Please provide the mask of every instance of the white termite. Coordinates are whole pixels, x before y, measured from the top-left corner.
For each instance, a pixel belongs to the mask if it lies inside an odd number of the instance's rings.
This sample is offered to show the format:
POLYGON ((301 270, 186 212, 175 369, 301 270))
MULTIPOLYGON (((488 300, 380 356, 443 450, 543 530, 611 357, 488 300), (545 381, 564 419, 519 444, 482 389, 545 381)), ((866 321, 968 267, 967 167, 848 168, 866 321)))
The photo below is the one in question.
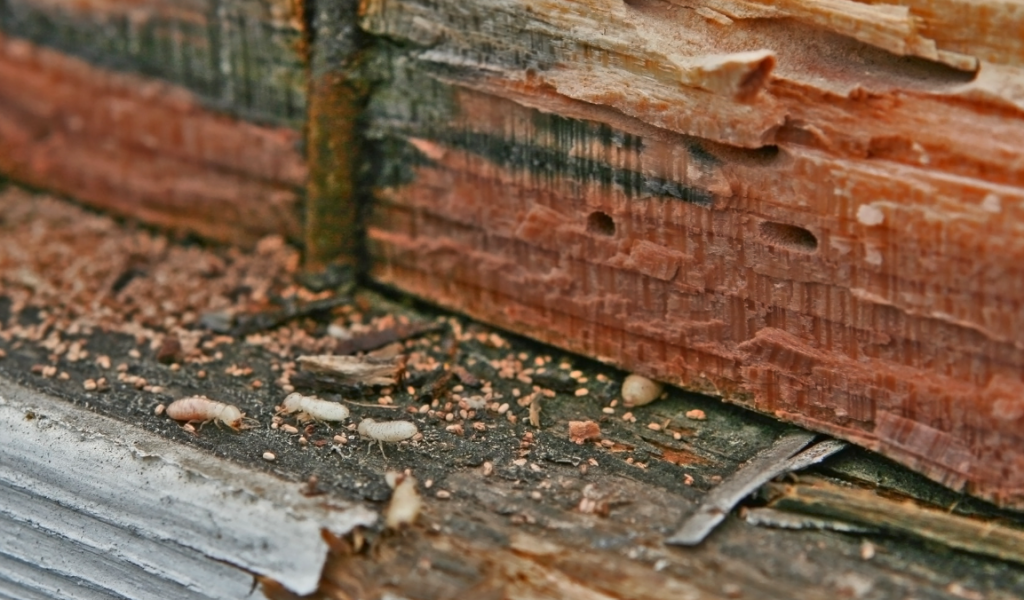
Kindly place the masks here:
POLYGON ((212 400, 202 396, 193 396, 180 399, 173 402, 166 408, 166 414, 171 418, 177 421, 183 421, 187 424, 196 423, 203 425, 213 420, 218 427, 223 424, 236 431, 253 428, 259 425, 255 419, 248 418, 236 406, 212 400))
POLYGON ((314 396, 307 396, 297 393, 291 393, 284 400, 278 414, 290 414, 298 412, 300 420, 306 417, 320 421, 343 421, 349 417, 350 411, 344 404, 323 400, 314 396))
POLYGON ((378 422, 371 418, 364 418, 359 424, 357 430, 360 435, 371 440, 377 441, 380 447, 383 456, 384 453, 383 442, 389 442, 394 443, 409 439, 419 433, 416 424, 408 421, 388 421, 378 422))

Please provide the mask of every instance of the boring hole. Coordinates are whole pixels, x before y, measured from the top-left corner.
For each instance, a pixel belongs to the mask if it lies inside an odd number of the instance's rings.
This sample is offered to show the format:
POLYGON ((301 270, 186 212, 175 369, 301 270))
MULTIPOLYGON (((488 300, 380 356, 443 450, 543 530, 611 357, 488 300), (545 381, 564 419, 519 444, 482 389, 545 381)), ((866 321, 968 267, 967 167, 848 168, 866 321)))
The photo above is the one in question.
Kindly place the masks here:
POLYGON ((762 239, 770 245, 786 248, 795 251, 808 253, 813 252, 817 249, 818 242, 816 237, 811 231, 798 226, 766 221, 760 225, 760 234, 762 239))
POLYGON ((614 235, 616 230, 615 222, 608 214, 601 211, 595 211, 588 216, 587 223, 587 230, 592 233, 608 236, 614 235))

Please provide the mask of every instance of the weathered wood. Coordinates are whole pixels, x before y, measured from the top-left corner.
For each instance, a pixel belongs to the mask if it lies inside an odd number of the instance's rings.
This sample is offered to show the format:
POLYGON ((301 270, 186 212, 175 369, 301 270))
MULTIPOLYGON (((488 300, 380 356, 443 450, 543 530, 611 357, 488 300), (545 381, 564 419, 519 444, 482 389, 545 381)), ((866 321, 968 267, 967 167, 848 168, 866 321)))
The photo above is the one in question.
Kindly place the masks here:
POLYGON ((922 538, 952 548, 1024 564, 1024 530, 1001 523, 997 520, 982 520, 952 514, 948 511, 922 505, 910 499, 895 500, 879 495, 875 491, 845 486, 810 477, 796 484, 770 484, 765 493, 772 499, 771 505, 778 508, 835 518, 872 527, 883 531, 922 538))
MULTIPOLYGON (((365 333, 371 323, 423 322, 431 317, 360 291, 352 306, 239 339, 196 330, 198 316, 216 310, 238 315, 296 293, 297 254, 279 242, 263 242, 253 254, 231 248, 175 244, 158 233, 124 226, 107 216, 10 186, 0 192, 0 399, 13 426, 0 432, 0 447, 9 431, 34 431, 38 448, 27 463, 5 456, 0 467, 23 486, 47 472, 72 476, 87 447, 114 445, 122 449, 126 480, 67 486, 59 497, 103 518, 102 532, 134 514, 148 525, 132 534, 142 544, 155 526, 167 531, 152 543, 222 550, 203 553, 307 591, 321 570, 321 556, 293 552, 288 559, 273 560, 272 549, 323 547, 316 520, 297 518, 320 512, 334 520, 353 504, 383 512, 391 492, 384 473, 410 471, 426 506, 415 524, 398 532, 385 531, 380 521, 343 542, 329 536, 333 550, 315 596, 331 598, 667 598, 979 598, 1007 600, 1024 596, 1024 568, 995 559, 919 543, 909 535, 859 536, 812 531, 778 531, 752 526, 730 515, 699 547, 668 547, 663 541, 714 489, 790 428, 710 398, 668 388, 665 399, 630 409, 617 400, 625 374, 450 314, 442 317, 446 330, 404 343, 411 376, 393 390, 345 393, 353 425, 365 417, 414 421, 423 437, 379 451, 344 423, 307 423, 278 413, 296 357, 335 345, 329 328, 365 333), (197 393, 234 405, 263 426, 239 432, 208 426, 196 435, 187 433, 158 407, 197 393), (117 511, 123 501, 94 492, 134 480, 159 468, 181 473, 143 490, 138 511, 117 511), (165 501, 198 489, 222 489, 183 513, 166 510, 165 501), (544 393, 539 428, 526 424, 533 384, 563 389, 565 393, 544 393), (10 394, 9 379, 62 399, 31 403, 10 394), (574 443, 571 423, 581 419, 600 426, 600 439, 574 443), (176 364, 161 363, 161 341, 173 336, 184 346, 176 364), (462 401, 493 392, 491 406, 471 415, 460 410, 462 401), (272 500, 274 516, 261 521, 239 516, 272 500), (430 384, 447 363, 453 376, 444 390, 430 384), (105 415, 91 420, 61 401, 105 415), (91 389, 102 376, 109 385, 91 389)), ((35 576, 57 561, 56 553, 86 548, 88 561, 67 562, 62 584, 92 581, 126 590, 134 580, 111 579, 91 565, 113 563, 127 578, 142 569, 211 596, 248 583, 240 573, 203 586, 205 573, 180 561, 148 563, 118 560, 142 546, 68 543, 68 530, 35 521, 53 552, 41 555, 22 538, 0 546, 0 592, 22 599, 7 583, 27 572, 32 589, 57 578, 35 576), (12 549, 40 558, 38 565, 10 560, 12 549)), ((875 486, 879 482, 948 509, 959 496, 869 452, 848 448, 821 466, 875 486)), ((36 503, 0 502, 0 513, 15 511, 22 524, 41 507, 36 503)), ((954 512, 962 515, 993 508, 965 497, 954 512)), ((267 596, 293 597, 268 582, 267 596)), ((182 597, 169 585, 152 597, 182 597)), ((41 597, 67 597, 69 587, 41 597)), ((1003 515, 1006 523, 1020 525, 1020 516, 1003 515)))
POLYGON ((357 2, 353 0, 318 5, 313 18, 314 38, 309 88, 309 118, 307 126, 307 156, 310 166, 307 193, 304 260, 308 269, 321 269, 332 263, 355 265, 363 258, 363 237, 361 219, 361 184, 365 179, 358 170, 363 158, 361 151, 362 115, 368 92, 369 83, 358 75, 362 41, 357 25, 357 2))
POLYGON ((100 69, 74 57, 0 34, 0 171, 25 183, 62 193, 94 206, 170 229, 248 246, 271 232, 295 238, 301 235, 300 203, 307 170, 299 148, 300 134, 289 128, 261 126, 209 111, 187 90, 154 79, 100 69))
POLYGON ((0 32, 82 58, 94 65, 118 71, 133 72, 161 79, 190 90, 204 106, 248 119, 303 129, 306 115, 306 92, 307 88, 304 3, 297 0, 84 0, 1 0, 0 5, 0 32))
POLYGON ((385 79, 370 98, 370 135, 382 156, 368 235, 375 278, 512 330, 829 433, 881 452, 945 484, 1009 506, 1024 507, 1024 402, 1024 236, 1023 103, 1018 36, 995 35, 999 27, 1021 30, 1017 4, 948 2, 949 13, 919 2, 905 8, 849 2, 720 2, 715 4, 599 1, 534 3, 493 0, 472 3, 366 0, 361 11, 366 30, 400 44, 380 43, 372 76, 385 79), (952 24, 963 19, 972 41, 963 41, 952 24))

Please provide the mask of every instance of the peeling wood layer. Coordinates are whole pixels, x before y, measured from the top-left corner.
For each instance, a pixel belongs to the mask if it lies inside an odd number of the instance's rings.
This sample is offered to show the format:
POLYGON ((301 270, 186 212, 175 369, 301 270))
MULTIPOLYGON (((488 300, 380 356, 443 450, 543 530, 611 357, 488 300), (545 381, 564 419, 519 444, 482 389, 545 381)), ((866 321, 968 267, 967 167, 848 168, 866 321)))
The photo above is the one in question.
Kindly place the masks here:
POLYGON ((275 233, 298 239, 302 233, 300 207, 306 172, 299 133, 289 128, 259 126, 206 110, 190 91, 156 80, 99 69, 73 57, 0 34, 0 171, 25 183, 63 193, 90 205, 179 232, 194 233, 210 239, 249 246, 267 234, 275 233))
POLYGON ((90 0, 84 2, 64 0, 1 0, 0 5, 0 32, 78 57, 100 67, 158 78, 189 90, 206 107, 256 121, 288 126, 300 131, 306 118, 306 74, 304 4, 299 0, 90 0))
MULTIPOLYGON (((1024 508, 1024 442, 1019 424, 1024 415, 1024 248, 1021 226, 1024 209, 1024 80, 1012 43, 978 35, 973 45, 960 44, 919 6, 899 7, 851 2, 775 3, 771 15, 757 2, 688 3, 552 2, 542 4, 484 0, 471 6, 411 0, 364 0, 362 26, 382 38, 367 77, 384 81, 370 97, 369 134, 381 156, 368 233, 374 278, 518 332, 692 389, 702 390, 879 451, 954 489, 962 489, 1004 505, 1024 508)), ((1013 3, 993 2, 989 12, 965 27, 1020 27, 1013 3)))
POLYGON ((0 440, 4 460, 0 468, 0 532, 0 590, 23 588, 37 597, 210 598, 238 598, 248 596, 254 586, 253 574, 272 578, 300 595, 314 591, 329 550, 320 533, 324 529, 338 536, 377 522, 377 512, 343 500, 306 498, 291 484, 267 474, 254 472, 165 439, 0 379, 0 419, 5 433, 0 440))

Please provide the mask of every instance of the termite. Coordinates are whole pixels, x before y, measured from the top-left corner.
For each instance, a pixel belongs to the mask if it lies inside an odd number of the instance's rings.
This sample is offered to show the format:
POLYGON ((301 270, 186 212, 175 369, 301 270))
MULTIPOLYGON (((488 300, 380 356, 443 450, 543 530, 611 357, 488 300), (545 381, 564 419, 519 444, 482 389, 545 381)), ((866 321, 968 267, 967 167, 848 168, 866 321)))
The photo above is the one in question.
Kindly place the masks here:
POLYGON ((311 396, 307 396, 297 393, 291 393, 284 400, 278 414, 290 414, 300 412, 299 419, 304 421, 303 416, 320 421, 343 421, 349 417, 350 411, 344 404, 324 400, 311 396))
POLYGON ((253 428, 259 425, 255 419, 248 418, 235 406, 211 400, 201 396, 193 396, 174 401, 166 409, 166 414, 173 419, 179 421, 184 421, 188 424, 197 422, 203 425, 213 420, 219 428, 222 423, 236 431, 253 428))
POLYGON ((357 431, 360 435, 369 439, 378 441, 381 451, 384 456, 383 442, 397 442, 411 438, 418 433, 418 428, 414 423, 407 421, 392 421, 378 422, 370 418, 365 418, 359 423, 357 431))

